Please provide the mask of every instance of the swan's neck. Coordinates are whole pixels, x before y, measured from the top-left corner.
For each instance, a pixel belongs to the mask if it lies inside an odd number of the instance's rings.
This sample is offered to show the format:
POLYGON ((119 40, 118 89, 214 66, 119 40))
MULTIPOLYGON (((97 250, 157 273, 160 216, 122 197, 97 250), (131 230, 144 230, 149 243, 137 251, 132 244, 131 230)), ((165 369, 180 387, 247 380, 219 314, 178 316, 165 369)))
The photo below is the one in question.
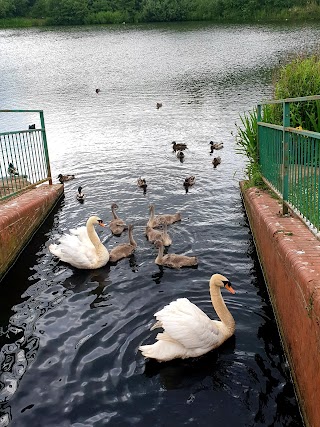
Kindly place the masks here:
POLYGON ((130 245, 134 246, 135 248, 137 245, 133 237, 133 232, 131 227, 129 230, 129 241, 130 245))
POLYGON ((154 206, 150 207, 150 220, 153 221, 154 219, 154 215, 155 217, 154 212, 154 207, 152 207, 154 206))
POLYGON ((156 261, 160 261, 164 258, 163 257, 164 248, 162 244, 160 245, 159 246, 158 255, 156 259, 156 261))
POLYGON ((113 216, 114 219, 118 219, 119 218, 115 211, 115 208, 113 207, 111 208, 113 216))
POLYGON ((167 223, 164 223, 163 234, 163 235, 167 237, 168 236, 167 229, 167 223))
POLYGON ((92 243, 96 249, 97 250, 101 248, 101 246, 103 246, 96 232, 93 224, 92 223, 88 223, 87 226, 87 230, 88 236, 92 243))
POLYGON ((226 326, 228 330, 233 333, 235 329, 235 322, 233 317, 227 307, 222 297, 221 292, 221 288, 217 286, 213 285, 210 289, 210 292, 212 304, 216 312, 222 323, 226 326))

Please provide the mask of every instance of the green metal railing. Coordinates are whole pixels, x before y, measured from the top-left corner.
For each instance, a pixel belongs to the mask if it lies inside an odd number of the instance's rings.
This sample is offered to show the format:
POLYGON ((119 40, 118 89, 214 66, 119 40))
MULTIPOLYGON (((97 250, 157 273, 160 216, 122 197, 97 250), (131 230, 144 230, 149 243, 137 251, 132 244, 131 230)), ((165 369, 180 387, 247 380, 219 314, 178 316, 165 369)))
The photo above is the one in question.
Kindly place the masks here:
POLYGON ((296 102, 306 102, 320 100, 320 95, 272 101, 268 101, 258 105, 258 148, 259 162, 263 178, 266 184, 272 188, 283 201, 283 214, 287 213, 289 208, 299 215, 316 234, 320 231, 320 133, 290 127, 290 104, 296 102), (283 114, 283 126, 261 122, 262 107, 269 104, 282 104, 283 114))
POLYGON ((50 166, 46 135, 43 110, 0 110, 0 113, 39 113, 40 119, 40 129, 34 128, 18 131, 0 133, 0 200, 4 200, 30 188, 32 188, 47 181, 52 185, 52 180, 50 166))

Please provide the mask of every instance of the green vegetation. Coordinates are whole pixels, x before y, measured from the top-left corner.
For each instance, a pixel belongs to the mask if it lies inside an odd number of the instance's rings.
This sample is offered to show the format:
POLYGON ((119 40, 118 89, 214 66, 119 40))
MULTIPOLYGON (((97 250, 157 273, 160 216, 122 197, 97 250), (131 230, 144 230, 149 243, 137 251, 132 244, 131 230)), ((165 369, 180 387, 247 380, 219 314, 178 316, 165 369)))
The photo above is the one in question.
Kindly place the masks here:
MULTIPOLYGON (((320 59, 318 55, 313 55, 310 57, 305 57, 299 56, 291 62, 281 68, 274 80, 274 99, 279 99, 301 97, 320 94, 320 59)), ((257 108, 252 111, 240 117, 240 125, 236 124, 237 132, 236 137, 238 152, 245 154, 248 160, 246 169, 246 173, 251 186, 259 186, 262 181, 258 161, 257 138, 257 108)), ((290 125, 293 127, 300 127, 312 131, 320 132, 320 101, 310 101, 308 102, 295 102, 290 104, 290 125)), ((265 105, 261 114, 263 122, 282 125, 282 104, 265 105)))
POLYGON ((71 25, 117 23, 125 22, 130 23, 147 22, 206 21, 227 22, 255 22, 314 20, 320 20, 320 0, 195 0, 0 0, 0 27, 6 27, 13 26, 18 27, 36 25, 71 25))
POLYGON ((236 124, 237 130, 237 144, 238 152, 246 155, 248 162, 247 161, 246 173, 251 185, 257 186, 261 186, 263 182, 261 178, 258 161, 257 140, 257 111, 255 108, 253 111, 240 117, 241 125, 236 124))

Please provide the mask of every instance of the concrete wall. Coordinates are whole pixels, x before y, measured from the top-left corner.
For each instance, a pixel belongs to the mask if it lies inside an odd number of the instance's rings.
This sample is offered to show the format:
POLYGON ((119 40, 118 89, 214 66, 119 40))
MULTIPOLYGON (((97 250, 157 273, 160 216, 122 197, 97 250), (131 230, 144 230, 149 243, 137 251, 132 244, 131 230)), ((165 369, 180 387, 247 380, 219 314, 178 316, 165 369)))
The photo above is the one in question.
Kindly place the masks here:
POLYGON ((28 191, 18 196, 7 201, 0 202, 0 280, 12 265, 26 245, 43 222, 63 194, 63 184, 56 184, 54 185, 42 185, 37 188, 28 191))
POLYGON ((292 214, 284 217, 281 214, 281 204, 267 192, 254 188, 245 190, 243 181, 240 186, 251 229, 274 309, 291 369, 301 409, 306 425, 312 427, 320 426, 320 405, 318 401, 320 394, 320 242, 302 221, 292 214))

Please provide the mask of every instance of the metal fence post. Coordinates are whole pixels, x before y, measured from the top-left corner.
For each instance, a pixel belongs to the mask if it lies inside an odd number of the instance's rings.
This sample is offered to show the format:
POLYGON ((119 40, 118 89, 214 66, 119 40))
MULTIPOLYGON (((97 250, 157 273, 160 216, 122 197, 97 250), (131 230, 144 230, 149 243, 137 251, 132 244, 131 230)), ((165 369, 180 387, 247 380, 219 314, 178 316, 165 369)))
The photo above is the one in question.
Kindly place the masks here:
POLYGON ((283 173, 282 180, 283 183, 282 188, 282 195, 283 199, 282 206, 282 214, 284 215, 288 213, 288 208, 287 204, 288 198, 288 173, 289 151, 288 153, 289 141, 288 142, 289 135, 287 131, 286 132, 286 127, 290 127, 290 103, 285 101, 283 103, 283 168, 282 175, 283 173))
POLYGON ((45 156, 46 160, 47 168, 47 175, 49 178, 49 185, 52 185, 52 181, 51 170, 50 166, 48 149, 46 135, 44 119, 43 111, 40 111, 40 119, 42 135, 44 147, 45 156))
POLYGON ((260 165, 260 146, 259 142, 260 138, 260 134, 261 126, 259 125, 259 121, 260 123, 262 119, 261 114, 261 104, 258 104, 257 109, 257 145, 256 149, 257 151, 257 160, 259 167, 260 165))

